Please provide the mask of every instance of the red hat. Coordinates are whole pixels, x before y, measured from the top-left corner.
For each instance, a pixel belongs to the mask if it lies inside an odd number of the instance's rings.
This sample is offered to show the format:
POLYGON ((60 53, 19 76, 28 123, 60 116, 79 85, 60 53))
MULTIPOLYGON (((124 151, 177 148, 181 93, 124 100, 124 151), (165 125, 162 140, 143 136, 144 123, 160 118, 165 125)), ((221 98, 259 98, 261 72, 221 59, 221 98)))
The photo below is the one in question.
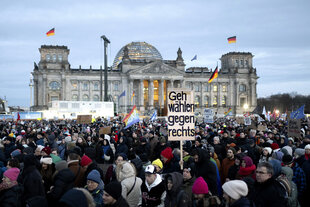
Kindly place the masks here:
POLYGON ((49 147, 45 147, 41 150, 44 152, 48 155, 50 155, 51 151, 51 148, 49 147))
POLYGON ((87 166, 92 163, 92 161, 87 155, 83 155, 81 159, 81 165, 82 167, 87 166))
POLYGON ((276 143, 272 143, 271 146, 272 150, 274 150, 279 149, 279 145, 276 143))
POLYGON ((209 190, 208 191, 208 186, 204 179, 202 177, 198 177, 195 181, 192 188, 192 193, 197 195, 198 194, 208 194, 209 190))
POLYGON ((169 147, 165 148, 161 153, 161 155, 169 160, 171 160, 173 158, 172 149, 169 147))
POLYGON ((20 171, 19 169, 14 167, 15 168, 11 168, 5 171, 3 175, 7 177, 12 181, 16 181, 19 175, 20 171))

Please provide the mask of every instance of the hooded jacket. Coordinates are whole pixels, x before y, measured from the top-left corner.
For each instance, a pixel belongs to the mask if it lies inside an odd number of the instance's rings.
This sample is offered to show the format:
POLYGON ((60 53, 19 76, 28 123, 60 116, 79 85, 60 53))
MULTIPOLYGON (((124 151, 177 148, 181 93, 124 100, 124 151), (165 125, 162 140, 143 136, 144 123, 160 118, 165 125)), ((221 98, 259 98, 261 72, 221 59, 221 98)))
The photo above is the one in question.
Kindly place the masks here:
POLYGON ((288 206, 292 207, 295 206, 299 206, 298 201, 298 192, 296 184, 293 181, 292 183, 293 174, 293 170, 291 168, 287 167, 282 167, 281 171, 282 175, 283 173, 289 181, 291 188, 291 194, 288 198, 288 206))
POLYGON ((142 207, 153 206, 163 207, 164 206, 164 202, 166 195, 165 187, 161 177, 159 174, 156 174, 156 178, 154 182, 150 185, 149 185, 146 180, 141 186, 142 200, 142 207))
POLYGON ((138 206, 139 200, 141 196, 141 190, 142 180, 138 177, 136 177, 135 167, 131 163, 127 162, 121 162, 116 168, 116 174, 117 180, 121 183, 122 187, 122 197, 126 200, 130 207, 134 207, 138 206))
POLYGON ((171 190, 169 191, 168 189, 167 192, 165 202, 165 206, 182 207, 184 207, 191 206, 189 202, 189 199, 185 191, 183 189, 182 191, 183 176, 181 173, 177 172, 172 172, 174 173, 170 173, 165 176, 165 184, 167 187, 167 179, 170 175, 172 180, 173 185, 171 190))

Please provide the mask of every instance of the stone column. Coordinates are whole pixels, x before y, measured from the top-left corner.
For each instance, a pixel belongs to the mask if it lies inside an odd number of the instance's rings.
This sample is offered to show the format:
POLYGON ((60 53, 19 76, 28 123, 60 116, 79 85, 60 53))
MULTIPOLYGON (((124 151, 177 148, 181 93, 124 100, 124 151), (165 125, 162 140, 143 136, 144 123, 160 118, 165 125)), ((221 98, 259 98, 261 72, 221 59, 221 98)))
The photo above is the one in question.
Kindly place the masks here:
POLYGON ((144 107, 144 93, 143 88, 144 90, 144 84, 143 79, 140 79, 139 86, 139 101, 140 111, 144 111, 145 110, 144 107))
POLYGON ((78 101, 82 101, 82 92, 81 91, 83 82, 80 80, 79 79, 77 85, 78 83, 78 101))
POLYGON ((34 84, 34 106, 37 106, 38 104, 38 80, 33 79, 35 80, 33 80, 34 84))
POLYGON ((47 80, 46 76, 44 77, 43 78, 43 85, 42 83, 43 87, 43 94, 42 101, 42 105, 47 105, 46 98, 47 100, 46 96, 47 98, 47 88, 48 90, 47 86, 48 88, 47 84, 47 80))
POLYGON ((129 81, 129 92, 128 96, 129 98, 129 102, 128 100, 129 104, 128 105, 130 109, 131 109, 134 103, 134 98, 131 100, 133 93, 133 81, 131 78, 129 81))
POLYGON ((203 87, 203 82, 199 82, 200 86, 200 108, 204 108, 204 102, 203 87))
POLYGON ((149 108, 152 109, 154 108, 154 84, 153 79, 150 79, 149 82, 149 88, 148 86, 149 92, 149 108))
POLYGON ((219 81, 218 83, 218 107, 222 107, 222 99, 221 94, 222 96, 221 91, 221 85, 222 85, 219 81))
POLYGON ((159 100, 159 104, 161 108, 164 108, 164 81, 165 80, 161 79, 159 85, 159 96, 160 94, 159 100))

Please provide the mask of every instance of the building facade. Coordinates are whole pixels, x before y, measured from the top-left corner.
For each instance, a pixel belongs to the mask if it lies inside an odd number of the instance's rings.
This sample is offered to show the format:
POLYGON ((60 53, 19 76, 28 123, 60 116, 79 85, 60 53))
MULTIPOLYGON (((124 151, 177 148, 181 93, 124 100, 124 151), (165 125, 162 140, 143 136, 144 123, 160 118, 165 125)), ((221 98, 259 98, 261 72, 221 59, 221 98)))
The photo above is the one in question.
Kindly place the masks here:
MULTIPOLYGON (((221 68, 219 71, 218 78, 214 80, 209 84, 208 80, 213 71, 206 67, 197 67, 185 68, 184 62, 181 49, 178 49, 175 60, 164 60, 158 50, 151 45, 145 42, 132 42, 123 47, 117 54, 115 58, 112 66, 108 68, 108 89, 109 99, 115 103, 116 111, 122 113, 128 113, 135 104, 138 110, 143 114, 150 114, 156 108, 160 115, 166 115, 167 95, 168 88, 188 88, 194 91, 195 103, 195 112, 202 113, 204 108, 213 108, 218 114, 222 114, 231 107, 234 114, 241 114, 247 111, 251 111, 257 106, 257 95, 256 88, 258 77, 252 63, 253 57, 251 53, 232 52, 222 55, 221 59, 221 68), (125 91, 125 96, 120 95, 125 91)), ((76 68, 71 68, 68 60, 69 50, 66 46, 51 46, 43 45, 39 48, 40 54, 40 62, 34 66, 33 75, 34 103, 32 110, 47 110, 52 100, 69 101, 100 101, 100 83, 104 89, 104 83, 100 81, 101 69, 94 69, 90 66, 88 69, 76 68)))

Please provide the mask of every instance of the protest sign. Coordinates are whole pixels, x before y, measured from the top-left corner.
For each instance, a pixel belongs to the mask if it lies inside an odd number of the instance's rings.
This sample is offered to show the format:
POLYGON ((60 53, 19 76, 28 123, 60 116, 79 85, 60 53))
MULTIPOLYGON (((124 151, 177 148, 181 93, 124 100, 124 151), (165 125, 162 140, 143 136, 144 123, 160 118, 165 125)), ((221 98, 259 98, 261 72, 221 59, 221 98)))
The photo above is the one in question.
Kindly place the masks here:
POLYGON ((244 117, 244 124, 248 126, 251 125, 251 117, 244 117))
POLYGON ((213 123, 214 121, 214 119, 213 110, 209 108, 205 108, 204 111, 204 122, 207 123, 213 123))
POLYGON ((110 134, 111 132, 111 127, 100 127, 99 132, 99 136, 102 134, 110 134))
POLYGON ((301 136, 300 132, 301 126, 301 124, 300 119, 289 119, 288 122, 288 136, 291 137, 295 137, 300 138, 301 136))
POLYGON ((92 122, 92 115, 78 115, 77 118, 77 124, 88 124, 92 122))
POLYGON ((168 118, 168 140, 170 141, 195 140, 195 127, 194 104, 194 99, 192 90, 186 89, 177 88, 175 89, 169 89, 167 95, 168 101, 167 105, 168 113, 167 120, 168 118))
POLYGON ((239 124, 244 124, 244 117, 236 117, 236 122, 239 124))

